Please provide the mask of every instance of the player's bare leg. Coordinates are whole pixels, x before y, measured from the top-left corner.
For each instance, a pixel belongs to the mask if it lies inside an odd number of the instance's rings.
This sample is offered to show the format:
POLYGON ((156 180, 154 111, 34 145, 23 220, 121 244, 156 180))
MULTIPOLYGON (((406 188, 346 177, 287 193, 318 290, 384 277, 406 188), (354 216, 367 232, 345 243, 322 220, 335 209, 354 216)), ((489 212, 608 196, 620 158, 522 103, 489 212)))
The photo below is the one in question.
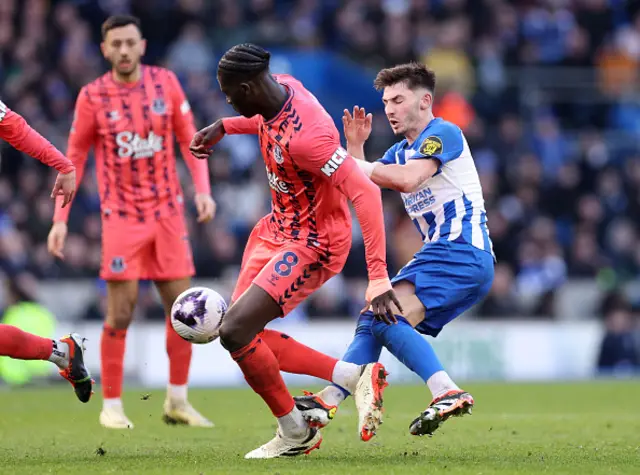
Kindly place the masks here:
POLYGON ((192 344, 183 339, 176 333, 171 324, 170 319, 171 308, 177 297, 184 291, 191 287, 191 282, 190 278, 168 281, 154 281, 161 298, 165 310, 166 320, 166 349, 169 360, 169 383, 163 409, 163 420, 168 424, 183 424, 196 427, 213 427, 213 423, 207 419, 194 409, 187 399, 187 387, 192 351, 192 344))
POLYGON ((57 340, 41 337, 24 331, 12 325, 0 324, 0 356, 7 356, 11 358, 25 360, 45 360, 54 363, 59 369, 60 375, 71 383, 79 400, 84 403, 88 402, 93 393, 92 389, 93 381, 89 372, 84 363, 84 338, 77 334, 72 334, 57 340))
POLYGON ((100 416, 100 422, 104 427, 116 429, 133 429, 133 424, 125 415, 121 399, 123 379, 124 360, 127 330, 133 318, 133 314, 138 295, 138 280, 130 280, 126 281, 107 281, 107 314, 101 340, 101 371, 103 395, 103 406, 100 416))
POLYGON ((246 454, 245 458, 271 458, 287 455, 296 455, 309 452, 320 445, 322 438, 318 430, 309 427, 299 410, 296 409, 292 398, 281 376, 278 361, 269 346, 258 336, 267 323, 282 315, 281 307, 261 288, 252 284, 240 298, 229 307, 220 330, 220 341, 224 348, 228 350, 243 372, 246 380, 253 390, 261 396, 278 420, 278 429, 275 438, 266 444, 246 454))
POLYGON ((282 379, 280 370, 302 374, 308 374, 329 380, 336 379, 355 390, 363 368, 357 365, 348 364, 322 354, 281 333, 268 330, 262 331, 268 322, 280 316, 282 312, 280 305, 260 287, 254 284, 229 308, 220 331, 221 342, 240 366, 248 383, 265 401, 279 421, 275 439, 246 455, 246 458, 269 458, 307 453, 320 446, 321 436, 318 430, 310 427, 294 404, 293 400, 282 379))

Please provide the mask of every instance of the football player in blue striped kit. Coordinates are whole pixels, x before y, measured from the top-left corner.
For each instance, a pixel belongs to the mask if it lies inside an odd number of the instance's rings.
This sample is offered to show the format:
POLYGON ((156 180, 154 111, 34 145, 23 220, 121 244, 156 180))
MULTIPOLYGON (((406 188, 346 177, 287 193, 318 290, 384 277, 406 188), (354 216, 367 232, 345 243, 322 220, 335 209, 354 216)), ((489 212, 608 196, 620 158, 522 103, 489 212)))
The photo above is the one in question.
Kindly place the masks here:
MULTIPOLYGON (((435 73, 423 65, 410 63, 380 71, 373 84, 381 92, 386 115, 395 134, 405 138, 392 146, 376 163, 365 161, 363 146, 370 134, 372 116, 356 106, 352 115, 345 109, 343 120, 349 153, 356 158, 359 165, 376 185, 400 192, 407 212, 423 239, 424 245, 391 281, 404 311, 402 315, 389 316, 387 321, 375 320, 370 309, 361 314, 354 338, 343 359, 356 365, 378 361, 383 345, 400 361, 421 377, 431 391, 432 402, 410 425, 410 433, 416 435, 430 435, 449 417, 470 413, 474 402, 473 397, 455 384, 444 369, 430 344, 422 335, 437 336, 444 326, 484 298, 492 285, 495 260, 487 226, 487 220, 480 181, 467 141, 459 127, 433 115, 432 108, 435 86, 435 73)), ((350 393, 334 385, 318 393, 296 398, 297 405, 309 420, 319 426, 326 425, 334 415, 337 407, 350 393)), ((376 432, 361 433, 362 440, 369 440, 376 432)))

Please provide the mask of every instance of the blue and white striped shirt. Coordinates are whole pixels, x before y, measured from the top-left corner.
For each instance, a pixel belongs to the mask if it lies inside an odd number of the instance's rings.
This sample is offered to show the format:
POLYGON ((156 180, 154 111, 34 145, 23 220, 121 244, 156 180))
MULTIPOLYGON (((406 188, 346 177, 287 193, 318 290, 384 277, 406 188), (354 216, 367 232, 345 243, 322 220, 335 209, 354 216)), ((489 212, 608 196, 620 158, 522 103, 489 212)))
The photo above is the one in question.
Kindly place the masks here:
POLYGON ((459 127, 440 118, 435 118, 427 126, 413 144, 409 145, 406 139, 393 145, 378 162, 386 164, 406 164, 409 160, 437 158, 441 164, 437 172, 413 193, 401 193, 407 213, 413 221, 421 235, 425 245, 439 241, 450 241, 469 244, 493 254, 493 249, 487 226, 487 220, 480 180, 467 142, 459 127))

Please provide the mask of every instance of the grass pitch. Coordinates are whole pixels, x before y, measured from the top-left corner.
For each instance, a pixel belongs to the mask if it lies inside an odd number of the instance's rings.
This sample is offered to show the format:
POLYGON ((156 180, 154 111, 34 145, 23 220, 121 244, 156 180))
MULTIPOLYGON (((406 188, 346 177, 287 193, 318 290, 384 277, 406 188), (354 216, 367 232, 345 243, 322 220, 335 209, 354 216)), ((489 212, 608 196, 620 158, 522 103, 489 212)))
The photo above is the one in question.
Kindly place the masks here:
POLYGON ((418 438, 408 434, 408 423, 424 408, 428 398, 425 387, 391 386, 385 394, 386 418, 378 436, 370 443, 360 442, 357 436, 355 410, 351 400, 345 403, 332 424, 323 431, 324 439, 321 449, 308 456, 264 461, 245 461, 242 455, 272 438, 274 432, 274 421, 258 396, 247 390, 191 390, 190 398, 194 405, 217 424, 212 430, 165 426, 160 419, 164 393, 129 390, 125 396, 125 409, 136 426, 132 431, 109 431, 99 426, 100 396, 85 406, 76 401, 69 388, 0 391, 0 474, 137 474, 312 474, 540 474, 640 474, 640 381, 537 385, 485 384, 464 386, 476 399, 473 417, 451 419, 431 438, 418 438))

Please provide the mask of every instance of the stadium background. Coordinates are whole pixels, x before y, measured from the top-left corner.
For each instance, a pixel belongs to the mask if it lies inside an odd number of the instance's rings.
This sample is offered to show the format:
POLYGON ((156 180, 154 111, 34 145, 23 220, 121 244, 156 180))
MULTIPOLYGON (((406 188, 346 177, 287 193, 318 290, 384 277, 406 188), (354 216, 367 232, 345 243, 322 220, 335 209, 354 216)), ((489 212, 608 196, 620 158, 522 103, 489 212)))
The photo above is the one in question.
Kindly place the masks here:
MULTIPOLYGON (((232 113, 216 85, 215 70, 218 57, 233 44, 252 40, 273 50, 273 71, 293 73, 313 91, 338 123, 343 108, 359 104, 374 113, 374 132, 367 146, 368 157, 379 157, 394 140, 371 82, 378 68, 415 59, 435 68, 438 78, 435 113, 462 126, 470 143, 482 181, 493 242, 498 259, 494 287, 486 301, 439 338, 436 345, 455 377, 487 379, 560 379, 593 377, 600 362, 601 370, 627 374, 640 369, 639 309, 640 223, 640 2, 616 0, 343 0, 157 0, 153 2, 133 0, 1 0, 0 5, 0 98, 64 152, 77 90, 106 70, 99 49, 99 26, 109 13, 132 13, 140 17, 149 43, 146 62, 168 66, 179 75, 200 126, 232 113)), ((48 196, 53 174, 36 161, 3 144, 0 148, 0 275, 6 284, 0 292, 0 306, 20 321, 30 320, 17 301, 36 300, 55 315, 58 331, 75 328, 89 335, 92 366, 97 371, 97 346, 104 309, 104 284, 96 280, 100 256, 100 226, 94 169, 90 165, 73 206, 64 263, 49 257, 45 245, 53 208, 48 196)), ((198 226, 190 214, 190 227, 199 281, 230 295, 247 235, 257 219, 268 211, 270 194, 254 137, 227 137, 218 148, 209 166, 218 213, 212 225, 198 226)), ((354 221, 354 247, 345 270, 308 301, 285 325, 298 337, 320 349, 339 355, 350 339, 366 283, 362 238, 354 221)), ((162 311, 150 286, 141 291, 137 322, 129 334, 127 375, 148 386, 166 382, 162 311)), ((384 193, 391 273, 396 271, 421 244, 396 195, 384 193)), ((197 349, 191 381, 201 385, 242 383, 241 377, 216 343, 197 349), (222 362, 213 375, 209 363, 222 362)), ((192 196, 189 174, 181 164, 187 196, 192 196)), ((392 363, 392 375, 410 377, 392 363)))

